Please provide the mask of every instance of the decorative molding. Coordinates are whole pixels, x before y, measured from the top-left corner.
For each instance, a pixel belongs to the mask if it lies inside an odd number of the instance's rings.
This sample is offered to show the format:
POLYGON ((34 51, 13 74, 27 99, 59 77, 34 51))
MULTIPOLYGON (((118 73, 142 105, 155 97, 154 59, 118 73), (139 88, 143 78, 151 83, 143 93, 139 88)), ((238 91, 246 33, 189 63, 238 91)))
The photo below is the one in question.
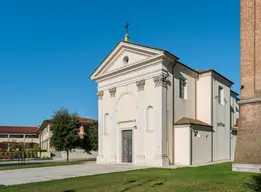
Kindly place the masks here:
POLYGON ((225 127, 225 124, 221 122, 220 122, 216 124, 218 125, 216 126, 225 127))
MULTIPOLYGON (((113 83, 112 81, 108 81, 108 83, 102 85, 98 84, 98 90, 101 89, 101 90, 108 89, 113 86, 114 87, 119 87, 129 85, 135 83, 141 79, 141 76, 140 74, 137 74, 130 77, 124 79, 120 79, 120 77, 116 82, 115 77, 113 83)), ((151 79, 155 76, 162 74, 163 69, 158 69, 156 70, 151 71, 147 71, 147 73, 142 76, 142 78, 146 80, 151 79)))
POLYGON ((261 98, 255 98, 251 99, 247 99, 241 100, 237 102, 239 105, 251 103, 261 102, 261 98))
POLYGON ((163 74, 161 74, 161 75, 153 77, 153 80, 155 84, 155 87, 162 86, 163 87, 167 87, 167 76, 163 74))
POLYGON ((123 75, 132 71, 140 70, 140 69, 145 67, 154 65, 155 64, 162 63, 164 58, 164 56, 162 55, 156 55, 151 57, 150 57, 144 60, 139 61, 131 64, 132 65, 126 65, 116 70, 114 70, 110 72, 103 74, 100 75, 92 78, 94 80, 98 82, 101 81, 105 80, 109 78, 114 78, 112 77, 123 75))
POLYGON ((136 84, 138 88, 138 91, 143 91, 145 86, 145 79, 139 81, 137 81, 136 84))
POLYGON ((102 100, 103 99, 104 91, 98 91, 97 95, 99 100, 102 100))
POLYGON ((100 69, 103 69, 105 65, 109 63, 109 61, 111 61, 116 55, 117 57, 117 53, 119 53, 123 50, 124 51, 133 50, 131 51, 136 52, 139 54, 147 54, 148 56, 152 56, 162 54, 163 52, 164 51, 149 48, 143 47, 136 45, 129 44, 129 43, 122 42, 118 44, 107 57, 99 66, 94 72, 91 76, 92 79, 96 79, 100 74, 103 70, 100 69))
POLYGON ((116 87, 109 89, 109 92, 111 97, 115 97, 116 95, 116 87))

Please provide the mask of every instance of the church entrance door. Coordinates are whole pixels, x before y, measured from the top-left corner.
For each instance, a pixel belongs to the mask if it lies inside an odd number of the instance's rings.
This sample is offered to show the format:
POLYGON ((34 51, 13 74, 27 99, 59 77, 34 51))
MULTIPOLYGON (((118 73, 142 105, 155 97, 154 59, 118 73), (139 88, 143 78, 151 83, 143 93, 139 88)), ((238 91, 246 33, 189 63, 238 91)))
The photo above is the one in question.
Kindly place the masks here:
POLYGON ((128 163, 132 163, 132 130, 123 130, 122 133, 122 162, 128 163))

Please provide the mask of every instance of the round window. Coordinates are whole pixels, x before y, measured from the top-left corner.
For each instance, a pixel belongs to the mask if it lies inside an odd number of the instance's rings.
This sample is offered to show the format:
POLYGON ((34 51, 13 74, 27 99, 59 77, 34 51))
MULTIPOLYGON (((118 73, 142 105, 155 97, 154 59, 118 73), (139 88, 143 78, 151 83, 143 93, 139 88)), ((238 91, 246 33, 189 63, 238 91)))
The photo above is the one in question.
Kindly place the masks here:
POLYGON ((124 64, 125 63, 128 63, 129 61, 129 57, 127 56, 126 55, 123 59, 124 64))

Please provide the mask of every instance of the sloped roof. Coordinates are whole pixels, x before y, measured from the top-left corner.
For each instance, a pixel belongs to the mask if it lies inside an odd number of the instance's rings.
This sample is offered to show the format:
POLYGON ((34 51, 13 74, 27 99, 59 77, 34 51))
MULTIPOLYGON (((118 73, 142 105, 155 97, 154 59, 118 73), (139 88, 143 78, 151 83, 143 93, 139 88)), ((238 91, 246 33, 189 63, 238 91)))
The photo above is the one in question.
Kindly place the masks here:
MULTIPOLYGON (((131 42, 129 42, 122 40, 117 43, 117 44, 111 51, 104 59, 96 68, 90 75, 89 78, 91 78, 91 77, 98 69, 101 65, 108 57, 118 45, 122 42, 126 43, 127 44, 134 45, 146 48, 154 49, 155 50, 162 51, 164 54, 169 55, 176 58, 177 62, 179 59, 180 58, 170 52, 164 49, 158 48, 153 47, 144 45, 142 44, 131 42)), ((230 80, 213 69, 203 70, 195 70, 187 65, 184 64, 180 62, 177 63, 179 63, 184 66, 185 66, 199 74, 205 73, 207 72, 211 72, 215 73, 225 79, 232 84, 235 84, 230 80)))
POLYGON ((240 96, 238 95, 240 94, 232 90, 230 91, 235 94, 236 96, 240 96))
MULTIPOLYGON (((90 118, 78 117, 76 118, 78 119, 80 123, 86 123, 98 121, 90 118)), ((51 119, 46 119, 48 120, 44 120, 40 127, 42 129, 46 127, 47 127, 48 124, 51 124, 52 120, 51 122, 51 119)))
POLYGON ((204 74, 203 73, 211 72, 215 73, 225 79, 232 84, 234 84, 234 82, 233 82, 224 76, 213 69, 208 69, 206 70, 198 70, 197 69, 198 73, 204 74))
POLYGON ((98 69, 102 64, 111 54, 116 48, 119 44, 123 42, 124 43, 132 45, 134 45, 146 48, 153 49, 158 51, 162 51, 164 54, 171 55, 171 56, 176 58, 178 60, 180 59, 175 55, 164 49, 152 47, 151 46, 147 46, 145 45, 132 42, 127 42, 129 41, 120 40, 122 41, 119 41, 116 45, 103 60, 90 75, 89 78, 91 78, 91 77, 98 69))
POLYGON ((183 117, 174 124, 176 125, 189 125, 187 124, 198 125, 211 127, 213 126, 209 124, 204 122, 197 119, 190 118, 184 117, 183 117))
POLYGON ((27 133, 36 134, 38 130, 38 127, 21 126, 20 126, 0 126, 0 133, 27 133))
POLYGON ((80 122, 81 123, 85 123, 94 122, 98 120, 90 119, 91 118, 78 117, 78 119, 80 122))

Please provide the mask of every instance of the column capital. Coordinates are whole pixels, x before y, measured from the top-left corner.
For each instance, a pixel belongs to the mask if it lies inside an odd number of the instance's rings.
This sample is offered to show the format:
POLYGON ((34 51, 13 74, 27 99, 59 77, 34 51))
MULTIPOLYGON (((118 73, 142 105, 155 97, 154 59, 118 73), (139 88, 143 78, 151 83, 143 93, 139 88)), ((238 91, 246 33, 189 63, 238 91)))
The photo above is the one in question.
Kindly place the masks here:
POLYGON ((104 91, 98 91, 97 94, 99 100, 102 100, 103 99, 104 91))
POLYGON ((154 84, 155 82, 155 87, 160 87, 158 86, 167 87, 167 76, 163 74, 156 76, 153 77, 154 84))
POLYGON ((136 84, 138 88, 138 91, 143 91, 145 86, 145 80, 143 79, 144 80, 137 81, 136 84))
POLYGON ((109 92, 111 97, 115 97, 116 95, 116 87, 109 89, 109 92))

